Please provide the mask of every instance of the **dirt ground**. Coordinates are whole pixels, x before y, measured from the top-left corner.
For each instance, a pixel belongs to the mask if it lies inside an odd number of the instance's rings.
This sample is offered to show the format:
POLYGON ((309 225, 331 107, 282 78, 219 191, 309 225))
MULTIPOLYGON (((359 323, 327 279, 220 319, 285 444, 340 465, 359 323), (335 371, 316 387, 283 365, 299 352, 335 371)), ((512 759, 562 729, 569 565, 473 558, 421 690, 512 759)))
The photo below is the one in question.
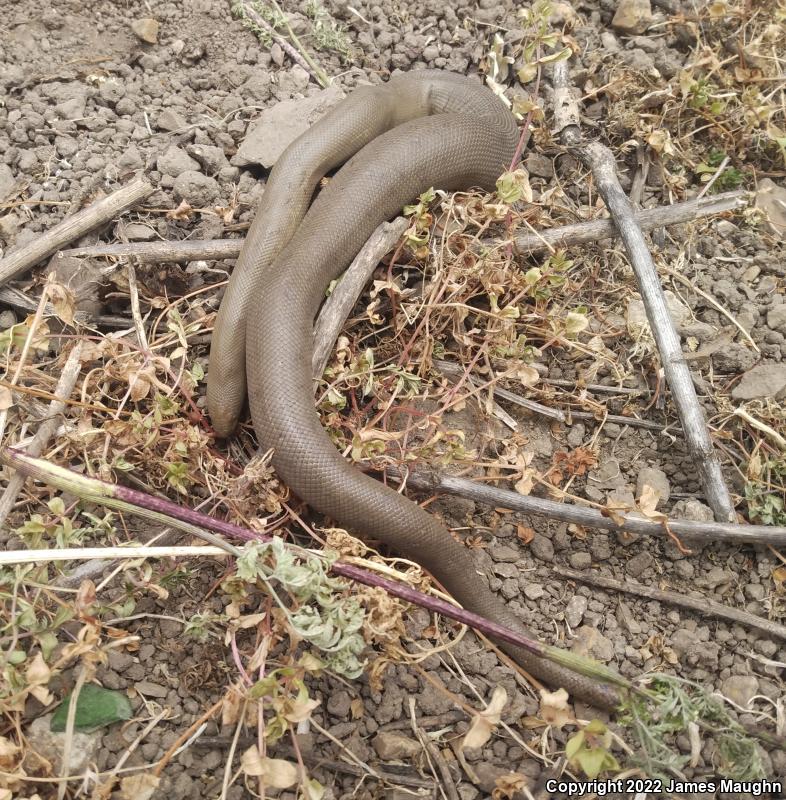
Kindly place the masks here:
MULTIPOLYGON (((65 216, 144 170, 158 188, 143 206, 79 243, 231 238, 242 234, 263 191, 267 169, 238 159, 237 151, 262 110, 323 91, 279 46, 262 41, 233 14, 226 0, 102 2, 98 0, 0 0, 0 245, 5 251, 33 241, 65 216), (150 17, 160 24, 153 44, 139 22, 150 17), (184 203, 211 213, 166 214, 184 203)), ((786 734, 786 642, 776 634, 634 595, 600 588, 557 574, 560 567, 698 596, 786 625, 784 555, 771 548, 696 541, 687 555, 666 537, 624 536, 523 515, 444 495, 427 506, 471 545, 495 589, 541 639, 592 655, 631 679, 649 672, 678 675, 733 700, 731 714, 745 726, 786 734)), ((477 637, 468 632, 449 652, 432 653, 416 664, 391 664, 377 685, 366 674, 352 681, 326 673, 308 679, 310 697, 320 702, 297 735, 301 754, 327 798, 523 797, 551 774, 574 728, 537 725, 539 693, 477 637), (498 686, 507 691, 502 722, 484 746, 465 750, 463 765, 451 747, 470 727, 466 707, 481 709, 498 686), (437 760, 412 731, 412 717, 436 744, 437 760), (503 789, 510 772, 524 777, 518 788, 503 789), (386 780, 363 775, 366 765, 385 774, 386 780)), ((549 406, 564 401, 577 385, 604 384, 609 392, 588 390, 573 408, 642 417, 663 426, 660 431, 588 419, 560 425, 503 402, 518 424, 517 439, 540 477, 563 466, 562 490, 594 504, 634 504, 648 485, 660 494, 658 510, 673 518, 712 519, 665 391, 651 343, 631 321, 637 312, 634 282, 620 243, 608 241, 583 248, 562 304, 586 310, 592 335, 615 359, 599 362, 591 350, 544 349, 537 368, 546 382, 527 395, 549 406), (562 456, 592 452, 584 470, 562 456)), ((757 415, 784 429, 780 387, 769 394, 757 364, 777 379, 786 351, 786 259, 777 235, 741 214, 674 227, 652 241, 658 264, 679 272, 687 282, 662 271, 702 403, 713 428, 741 520, 750 518, 750 458, 778 454, 732 417, 742 400, 731 394, 747 372, 757 415)), ((139 638, 138 648, 116 648, 96 671, 101 685, 130 695, 135 719, 84 736, 85 762, 100 772, 156 764, 189 728, 224 697, 238 672, 218 618, 226 611, 223 561, 206 558, 152 565, 152 576, 110 580, 104 590, 104 620, 139 638), (143 734, 150 720, 166 708, 167 714, 143 734)), ((697 194, 702 171, 666 172, 655 157, 642 177, 642 145, 622 146, 649 112, 650 135, 663 100, 656 92, 676 91, 681 71, 721 45, 722 35, 693 24, 708 4, 654 2, 646 33, 625 33, 612 23, 617 1, 557 3, 550 24, 575 51, 570 73, 582 92, 585 132, 613 145, 623 185, 647 208, 697 194)), ((494 34, 514 43, 523 23, 509 0, 384 2, 333 0, 325 12, 345 28, 350 55, 313 48, 308 4, 287 1, 282 8, 325 72, 346 92, 362 82, 381 82, 393 71, 430 67, 464 73, 487 69, 494 34)), ((186 746, 168 760, 153 796, 243 799, 257 794, 256 780, 235 774, 239 757, 255 740, 257 719, 240 734, 213 715, 186 746)), ((566 222, 597 205, 585 172, 549 138, 547 121, 536 120, 525 162, 536 201, 566 222)), ((224 279, 232 261, 139 267, 144 313, 224 279)), ((691 781, 715 776, 720 762, 717 744, 686 729, 670 738, 676 752, 692 757, 679 773, 691 781)), ((130 320, 121 269, 103 274, 79 300, 83 310, 130 320)), ((783 186, 785 168, 743 143, 736 152, 726 147, 744 188, 753 190, 766 177, 783 186)), ((418 609, 407 612, 405 646, 412 652, 433 648, 458 632, 418 609)), ((511 432, 469 402, 465 410, 446 415, 444 428, 464 430, 469 447, 490 429, 501 441, 511 432)), ((33 300, 32 308, 0 296, 0 329, 7 330, 34 310, 43 280, 26 275, 12 284, 33 300)), ((763 775, 786 782, 786 749, 766 743, 756 747, 763 775)), ((13 512, 7 548, 25 546, 17 528, 37 508, 30 492, 13 512)), ((42 740, 33 720, 46 710, 30 697, 19 718, 31 744, 42 740)), ((55 797, 56 785, 29 781, 12 787, 15 797, 55 797)), ((76 671, 68 667, 48 686, 58 700, 73 686, 76 671)), ((151 530, 128 518, 114 535, 146 541, 151 530)), ((688 132, 666 118, 659 123, 683 155, 688 132)), ((193 364, 207 369, 207 335, 193 344, 193 364)), ((202 319, 216 311, 219 290, 205 293, 202 319)), ((577 718, 609 720, 607 715, 576 703, 577 718)), ((40 369, 53 375, 56 353, 40 355, 40 369)), ((270 752, 294 761, 286 736, 270 752)), ((171 497, 201 502, 209 494, 169 492, 171 497)), ((743 797, 744 793, 685 793, 683 797, 743 797)), ((143 794, 139 785, 128 784, 112 797, 143 794)), ((268 795, 294 799, 295 789, 268 789, 268 795)), ((128 457, 145 480, 143 456, 128 457)), ((626 753, 617 742, 610 749, 624 766, 626 753)), ((548 106, 551 90, 544 78, 541 101, 548 106)), ((15 736, 9 710, 3 736, 15 736)), ((203 409, 204 381, 194 397, 203 409)), ((522 259, 523 272, 539 261, 522 259)))

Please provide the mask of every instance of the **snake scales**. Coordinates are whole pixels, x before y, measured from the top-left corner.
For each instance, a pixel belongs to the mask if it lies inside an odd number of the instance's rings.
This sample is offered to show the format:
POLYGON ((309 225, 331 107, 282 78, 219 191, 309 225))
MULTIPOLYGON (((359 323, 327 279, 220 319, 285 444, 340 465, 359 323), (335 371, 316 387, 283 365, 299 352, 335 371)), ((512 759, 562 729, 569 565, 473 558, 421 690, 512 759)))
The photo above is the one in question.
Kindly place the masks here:
MULTIPOLYGON (((471 78, 436 71, 422 71, 394 77, 384 85, 358 88, 288 147, 276 163, 223 300, 213 336, 208 379, 208 406, 216 433, 227 437, 234 429, 247 392, 254 426, 261 443, 274 451, 273 464, 280 478, 309 505, 356 533, 377 539, 428 569, 466 608, 520 631, 526 631, 516 616, 490 591, 469 550, 453 540, 444 526, 418 505, 353 468, 336 449, 321 425, 314 406, 311 366, 313 321, 330 282, 341 274, 379 224, 399 213, 403 205, 432 186, 451 192, 477 186, 490 190, 515 153, 518 135, 514 117, 492 92, 471 78), (316 186, 325 173, 345 164, 311 204, 316 186)), ((504 650, 536 677, 600 707, 616 706, 615 690, 505 643, 504 650)))

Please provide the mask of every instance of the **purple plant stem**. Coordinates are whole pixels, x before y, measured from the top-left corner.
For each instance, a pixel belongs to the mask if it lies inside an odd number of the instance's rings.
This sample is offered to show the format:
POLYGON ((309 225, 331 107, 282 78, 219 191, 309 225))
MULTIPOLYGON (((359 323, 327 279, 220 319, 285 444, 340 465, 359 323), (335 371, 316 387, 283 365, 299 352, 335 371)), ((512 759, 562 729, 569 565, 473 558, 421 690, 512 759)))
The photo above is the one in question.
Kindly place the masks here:
MULTIPOLYGON (((122 501, 132 506, 155 512, 228 537, 250 541, 269 541, 272 536, 255 533, 235 524, 213 518, 165 499, 152 496, 143 492, 84 475, 68 468, 49 464, 46 460, 33 457, 9 447, 2 454, 2 460, 21 472, 44 482, 51 477, 53 485, 63 485, 63 472, 72 475, 75 486, 68 489, 78 494, 82 492, 94 502, 100 502, 102 497, 122 501)), ((370 586, 382 589, 389 594, 467 625, 495 638, 516 645, 534 654, 549 658, 557 649, 538 642, 523 634, 469 611, 456 607, 441 599, 427 595, 405 584, 394 581, 346 562, 336 561, 331 566, 331 573, 370 586)))

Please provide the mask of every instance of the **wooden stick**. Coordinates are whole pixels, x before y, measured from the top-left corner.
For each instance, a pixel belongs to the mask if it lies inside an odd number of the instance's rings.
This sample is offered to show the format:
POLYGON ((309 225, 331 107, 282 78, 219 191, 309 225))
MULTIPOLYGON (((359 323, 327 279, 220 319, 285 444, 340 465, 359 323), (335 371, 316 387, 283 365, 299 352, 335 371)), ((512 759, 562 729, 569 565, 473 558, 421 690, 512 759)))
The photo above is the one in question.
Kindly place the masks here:
MULTIPOLYGON (((650 231, 657 228, 687 222, 728 211, 738 210, 747 206, 748 202, 741 191, 733 191, 705 199, 695 199, 666 206, 660 206, 651 209, 634 211, 636 222, 642 231, 650 231)), ((514 239, 513 244, 516 251, 521 254, 557 249, 619 237, 621 234, 612 218, 605 218, 541 231, 535 234, 523 234, 514 239)))
POLYGON ((663 368, 682 426, 686 444, 696 466, 707 501, 718 521, 734 520, 734 506, 720 468, 687 363, 682 352, 679 338, 670 315, 656 267, 637 222, 633 207, 617 180, 615 160, 610 150, 598 142, 583 142, 577 122, 578 107, 570 92, 567 66, 564 61, 554 64, 555 104, 555 119, 563 144, 591 170, 598 190, 605 202, 619 232, 634 272, 663 368))
POLYGON ((58 257, 131 257, 142 263, 185 262, 199 260, 213 260, 234 259, 238 257, 244 241, 242 238, 233 239, 138 242, 92 245, 65 250, 58 253, 58 257))
MULTIPOLYGON (((55 398, 50 403, 46 418, 41 423, 38 430, 26 447, 26 452, 33 456, 39 457, 56 431, 66 407, 66 403, 77 381, 81 367, 80 357, 82 348, 82 342, 78 340, 73 347, 63 368, 54 392, 55 398)), ((11 476, 0 500, 0 541, 5 541, 4 529, 7 518, 25 481, 25 476, 20 472, 14 472, 11 476)))
MULTIPOLYGON (((664 526, 643 517, 632 514, 620 514, 623 520, 622 524, 618 524, 599 510, 521 494, 512 490, 490 486, 468 479, 446 475, 431 471, 419 470, 407 474, 406 485, 421 491, 432 493, 444 493, 468 498, 488 505, 583 526, 618 532, 628 531, 643 535, 665 538, 669 535, 664 526)), ((669 531, 679 536, 752 544, 786 545, 786 526, 744 525, 729 523, 669 519, 667 523, 669 531)), ((388 476, 396 480, 402 480, 402 473, 397 467, 389 466, 384 470, 388 476)))
POLYGON ((322 376, 342 327, 368 280, 382 258, 394 247, 409 224, 406 218, 400 217, 390 223, 383 222, 375 231, 341 277, 320 311, 314 330, 314 351, 312 359, 312 374, 317 378, 322 376))
POLYGON ((770 636, 786 639, 786 626, 771 621, 745 611, 716 602, 704 597, 693 597, 682 592, 667 591, 630 581, 620 581, 591 572, 583 573, 556 566, 552 568, 555 573, 563 577, 606 589, 628 593, 695 611, 705 617, 708 613, 716 617, 759 630, 770 636))
MULTIPOLYGON (((184 262, 195 260, 220 260, 238 258, 244 239, 232 239, 171 241, 93 245, 61 251, 57 257, 134 257, 141 263, 184 262)), ((747 201, 743 192, 736 191, 698 200, 691 200, 636 212, 636 222, 646 231, 665 226, 689 222, 713 215, 746 207, 747 201)), ((535 234, 523 234, 512 240, 517 253, 532 253, 584 244, 620 236, 612 219, 607 218, 547 229, 535 234)))
POLYGON ((65 219, 24 247, 12 252, 0 261, 0 285, 29 269, 56 252, 65 245, 94 229, 110 221, 123 212, 137 204, 155 191, 155 187, 143 177, 135 180, 106 197, 65 219))

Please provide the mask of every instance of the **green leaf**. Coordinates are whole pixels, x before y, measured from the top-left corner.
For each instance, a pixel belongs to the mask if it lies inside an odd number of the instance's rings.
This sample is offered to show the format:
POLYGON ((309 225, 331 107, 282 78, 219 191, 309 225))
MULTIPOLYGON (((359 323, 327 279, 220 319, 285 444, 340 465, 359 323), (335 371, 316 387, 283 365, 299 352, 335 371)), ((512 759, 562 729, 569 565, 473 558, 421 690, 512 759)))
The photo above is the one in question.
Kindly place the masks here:
MULTIPOLYGON (((116 722, 131 719, 133 711, 130 702, 125 694, 98 686, 94 684, 84 684, 77 699, 77 706, 75 716, 75 730, 82 732, 89 732, 116 722)), ((65 730, 72 693, 69 694, 51 717, 50 729, 54 732, 61 732, 65 730)))

